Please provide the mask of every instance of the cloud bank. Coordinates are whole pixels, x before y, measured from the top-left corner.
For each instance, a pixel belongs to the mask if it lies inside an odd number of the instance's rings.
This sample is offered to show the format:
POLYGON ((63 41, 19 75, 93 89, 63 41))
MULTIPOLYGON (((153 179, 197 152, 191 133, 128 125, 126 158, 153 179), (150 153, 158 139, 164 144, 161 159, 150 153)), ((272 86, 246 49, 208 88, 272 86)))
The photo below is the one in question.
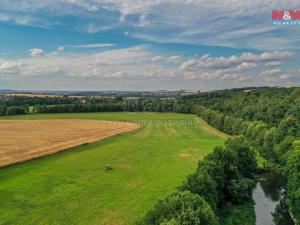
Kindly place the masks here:
POLYGON ((107 30, 124 29, 126 34, 133 37, 159 42, 170 42, 214 45, 238 48, 254 48, 264 50, 275 50, 292 49, 300 45, 299 29, 290 29, 286 27, 271 26, 271 10, 276 9, 300 9, 300 1, 290 0, 281 1, 273 0, 252 0, 251 2, 238 0, 175 0, 62 0, 44 0, 40 1, 28 0, 1 0, 0 5, 0 21, 12 21, 19 24, 28 24, 43 27, 53 27, 65 25, 65 29, 72 29, 84 32, 95 33, 107 30), (81 23, 70 20, 66 23, 63 18, 81 18, 81 23))
POLYGON ((173 83, 175 89, 181 87, 182 83, 193 83, 200 88, 211 89, 218 88, 220 80, 225 85, 232 85, 247 86, 256 83, 258 78, 260 85, 292 85, 295 81, 300 82, 299 71, 286 70, 282 68, 271 68, 265 63, 282 63, 294 57, 294 53, 287 51, 282 51, 264 52, 260 54, 245 53, 228 57, 212 57, 206 54, 202 56, 193 58, 179 55, 156 55, 144 46, 137 46, 129 48, 103 51, 94 53, 67 53, 53 54, 53 52, 46 53, 40 49, 30 49, 31 54, 35 57, 29 58, 24 58, 13 60, 0 60, 0 79, 10 80, 27 79, 45 79, 49 82, 59 79, 66 82, 75 79, 84 83, 87 79, 92 80, 96 84, 100 84, 104 81, 114 82, 117 81, 124 84, 125 90, 126 83, 137 84, 143 84, 144 88, 151 83, 150 89, 157 89, 158 83, 163 82, 173 83))

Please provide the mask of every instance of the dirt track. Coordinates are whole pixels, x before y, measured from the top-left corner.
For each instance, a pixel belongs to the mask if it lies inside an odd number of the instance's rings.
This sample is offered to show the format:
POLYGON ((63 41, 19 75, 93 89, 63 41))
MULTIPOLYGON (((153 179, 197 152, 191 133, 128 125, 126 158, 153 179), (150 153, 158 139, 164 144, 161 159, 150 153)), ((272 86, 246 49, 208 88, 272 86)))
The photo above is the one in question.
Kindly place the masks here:
POLYGON ((64 150, 87 143, 91 143, 115 135, 132 131, 139 128, 139 125, 130 123, 106 121, 88 120, 0 120, 0 167, 6 166, 12 164, 55 153, 64 150))

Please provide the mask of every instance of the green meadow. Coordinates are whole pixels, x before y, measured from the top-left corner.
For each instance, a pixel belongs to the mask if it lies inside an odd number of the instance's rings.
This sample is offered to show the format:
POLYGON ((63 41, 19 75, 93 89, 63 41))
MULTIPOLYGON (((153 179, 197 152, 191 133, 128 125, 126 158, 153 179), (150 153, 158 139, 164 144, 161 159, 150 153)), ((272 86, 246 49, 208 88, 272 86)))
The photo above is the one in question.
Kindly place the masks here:
POLYGON ((89 113, 67 114, 33 114, 21 116, 5 117, 1 119, 88 119, 126 121, 141 123, 142 128, 131 133, 115 136, 95 143, 78 147, 59 153, 0 169, 0 225, 8 225, 122 225, 133 224, 143 216, 158 200, 171 193, 185 180, 186 175, 195 170, 198 162, 217 145, 222 145, 226 136, 213 128, 194 115, 169 113, 125 113, 89 113), (104 169, 106 164, 112 164, 113 170, 108 171, 104 169))

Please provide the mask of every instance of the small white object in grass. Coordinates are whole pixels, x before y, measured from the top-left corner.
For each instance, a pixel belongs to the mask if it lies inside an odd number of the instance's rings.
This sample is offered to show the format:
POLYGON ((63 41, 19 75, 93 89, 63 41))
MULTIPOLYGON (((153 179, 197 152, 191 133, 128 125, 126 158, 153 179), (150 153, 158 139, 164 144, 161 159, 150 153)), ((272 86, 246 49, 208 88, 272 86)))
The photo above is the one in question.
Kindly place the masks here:
POLYGON ((111 164, 106 164, 105 166, 105 170, 113 170, 113 168, 111 164))

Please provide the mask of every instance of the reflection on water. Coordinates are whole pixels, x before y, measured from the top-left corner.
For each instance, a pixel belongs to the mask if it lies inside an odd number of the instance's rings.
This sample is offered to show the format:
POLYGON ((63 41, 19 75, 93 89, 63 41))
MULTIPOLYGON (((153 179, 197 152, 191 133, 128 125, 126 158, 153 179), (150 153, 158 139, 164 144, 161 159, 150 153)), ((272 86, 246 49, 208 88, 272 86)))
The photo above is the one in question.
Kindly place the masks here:
POLYGON ((261 175, 260 176, 255 189, 254 190, 252 196, 255 203, 256 225, 292 225, 294 224, 289 214, 283 198, 282 189, 283 181, 281 177, 278 173, 273 172, 269 172, 261 175))
POLYGON ((280 203, 276 206, 275 213, 274 211, 273 216, 274 224, 279 225, 294 225, 294 223, 288 211, 288 209, 284 201, 280 201, 280 203))
POLYGON ((263 190, 263 191, 267 198, 273 200, 271 201, 277 202, 279 201, 281 197, 281 193, 283 184, 283 179, 279 173, 273 172, 266 172, 268 173, 261 174, 259 178, 258 182, 263 190))

